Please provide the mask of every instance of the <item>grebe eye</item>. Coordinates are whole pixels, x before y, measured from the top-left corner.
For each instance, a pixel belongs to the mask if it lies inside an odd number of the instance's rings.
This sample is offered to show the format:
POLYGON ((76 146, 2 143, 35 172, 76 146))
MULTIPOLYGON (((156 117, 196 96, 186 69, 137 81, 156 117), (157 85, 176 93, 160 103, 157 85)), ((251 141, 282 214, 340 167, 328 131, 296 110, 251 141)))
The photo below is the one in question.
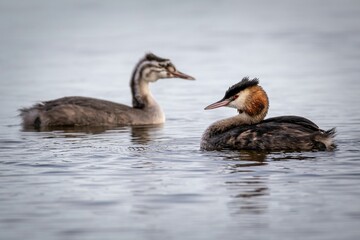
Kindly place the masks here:
POLYGON ((170 71, 175 72, 176 71, 174 67, 173 66, 169 66, 167 69, 170 71))
POLYGON ((238 98, 240 96, 238 95, 234 95, 232 98, 232 100, 234 100, 238 98))

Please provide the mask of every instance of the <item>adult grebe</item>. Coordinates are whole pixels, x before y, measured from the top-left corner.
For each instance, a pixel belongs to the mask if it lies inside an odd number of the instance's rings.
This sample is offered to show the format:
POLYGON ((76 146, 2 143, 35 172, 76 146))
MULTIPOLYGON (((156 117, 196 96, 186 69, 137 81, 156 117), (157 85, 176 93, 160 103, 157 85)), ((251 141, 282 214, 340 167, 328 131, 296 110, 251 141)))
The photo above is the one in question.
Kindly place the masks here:
POLYGON ((224 98, 206 107, 205 110, 226 106, 238 109, 239 114, 237 116, 221 120, 214 123, 204 132, 201 143, 201 149, 208 150, 234 149, 239 150, 289 150, 293 151, 308 150, 333 150, 335 146, 334 142, 335 128, 326 131, 322 130, 314 123, 306 118, 295 116, 285 116, 270 118, 263 120, 267 113, 269 105, 267 94, 258 84, 258 79, 243 78, 240 82, 232 86, 225 94, 224 98))
POLYGON ((161 124, 166 120, 163 111, 150 92, 149 85, 150 82, 155 82, 159 79, 166 78, 180 78, 190 80, 194 80, 194 78, 179 71, 175 67, 169 59, 161 58, 149 52, 138 62, 132 74, 130 84, 132 95, 132 101, 133 107, 104 100, 85 97, 66 97, 50 101, 46 101, 35 105, 29 108, 20 109, 20 116, 23 118, 23 127, 33 127, 37 128, 63 126, 105 126, 128 125, 161 124))

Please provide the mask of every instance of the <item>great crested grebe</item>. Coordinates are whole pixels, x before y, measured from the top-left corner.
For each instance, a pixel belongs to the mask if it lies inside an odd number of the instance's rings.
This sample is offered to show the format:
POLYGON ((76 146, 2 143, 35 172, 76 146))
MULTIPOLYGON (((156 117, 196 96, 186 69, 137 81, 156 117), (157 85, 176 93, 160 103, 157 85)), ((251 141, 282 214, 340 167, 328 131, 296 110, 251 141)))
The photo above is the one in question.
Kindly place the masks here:
POLYGON ((247 150, 283 150, 298 151, 303 150, 307 151, 312 150, 332 150, 336 147, 334 143, 335 128, 326 131, 322 130, 313 122, 305 118, 297 116, 285 116, 270 118, 263 120, 268 112, 269 102, 266 92, 258 84, 258 79, 243 78, 240 82, 232 86, 225 94, 224 98, 206 107, 205 110, 218 108, 224 106, 236 108, 239 114, 236 116, 221 120, 214 123, 204 132, 201 143, 201 149, 206 150, 220 150, 224 149, 247 150))
POLYGON ((109 101, 85 97, 73 96, 75 97, 65 97, 50 101, 46 101, 35 105, 29 108, 20 109, 20 115, 23 120, 23 126, 37 128, 67 126, 101 126, 134 125, 157 124, 165 122, 165 117, 163 111, 150 92, 149 85, 150 82, 155 82, 159 79, 166 78, 180 78, 190 80, 196 79, 177 70, 171 61, 157 56, 149 52, 138 62, 132 74, 130 84, 132 95, 132 101, 133 107, 109 101))

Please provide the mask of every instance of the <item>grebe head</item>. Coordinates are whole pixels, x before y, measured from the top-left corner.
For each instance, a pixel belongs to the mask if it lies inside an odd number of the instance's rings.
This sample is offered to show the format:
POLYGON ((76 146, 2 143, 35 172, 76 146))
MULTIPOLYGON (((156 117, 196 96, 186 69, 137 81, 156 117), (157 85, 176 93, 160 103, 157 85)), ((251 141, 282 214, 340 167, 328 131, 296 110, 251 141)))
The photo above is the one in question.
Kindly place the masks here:
POLYGON ((159 79, 168 78, 180 78, 188 80, 196 80, 192 77, 177 70, 171 60, 159 57, 152 53, 147 53, 140 61, 135 69, 134 75, 135 74, 139 75, 134 78, 140 78, 148 82, 154 82, 159 79))
POLYGON ((267 113, 269 105, 269 101, 266 93, 259 84, 259 82, 257 78, 250 80, 247 76, 238 83, 229 88, 226 92, 224 97, 220 100, 206 107, 205 110, 213 109, 226 106, 227 107, 236 108, 245 121, 250 124, 259 122, 264 119, 267 113))

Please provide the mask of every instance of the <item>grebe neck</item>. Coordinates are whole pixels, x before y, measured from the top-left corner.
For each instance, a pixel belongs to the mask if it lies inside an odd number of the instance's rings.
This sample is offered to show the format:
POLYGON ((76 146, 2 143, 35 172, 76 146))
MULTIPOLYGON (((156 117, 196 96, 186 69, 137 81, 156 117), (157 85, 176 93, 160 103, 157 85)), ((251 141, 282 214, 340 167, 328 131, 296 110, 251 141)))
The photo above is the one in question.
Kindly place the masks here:
POLYGON ((145 80, 144 76, 146 68, 148 68, 151 66, 148 64, 146 64, 146 59, 141 59, 134 69, 130 82, 131 91, 132 95, 132 102, 133 108, 142 109, 146 107, 154 106, 158 106, 158 105, 153 96, 150 90, 149 86, 149 82, 145 80))
POLYGON ((248 125, 257 123, 261 121, 262 119, 260 121, 251 117, 247 114, 246 113, 242 113, 232 117, 227 118, 214 122, 216 123, 211 124, 205 132, 205 135, 211 136, 223 133, 233 128, 244 125, 248 125))

